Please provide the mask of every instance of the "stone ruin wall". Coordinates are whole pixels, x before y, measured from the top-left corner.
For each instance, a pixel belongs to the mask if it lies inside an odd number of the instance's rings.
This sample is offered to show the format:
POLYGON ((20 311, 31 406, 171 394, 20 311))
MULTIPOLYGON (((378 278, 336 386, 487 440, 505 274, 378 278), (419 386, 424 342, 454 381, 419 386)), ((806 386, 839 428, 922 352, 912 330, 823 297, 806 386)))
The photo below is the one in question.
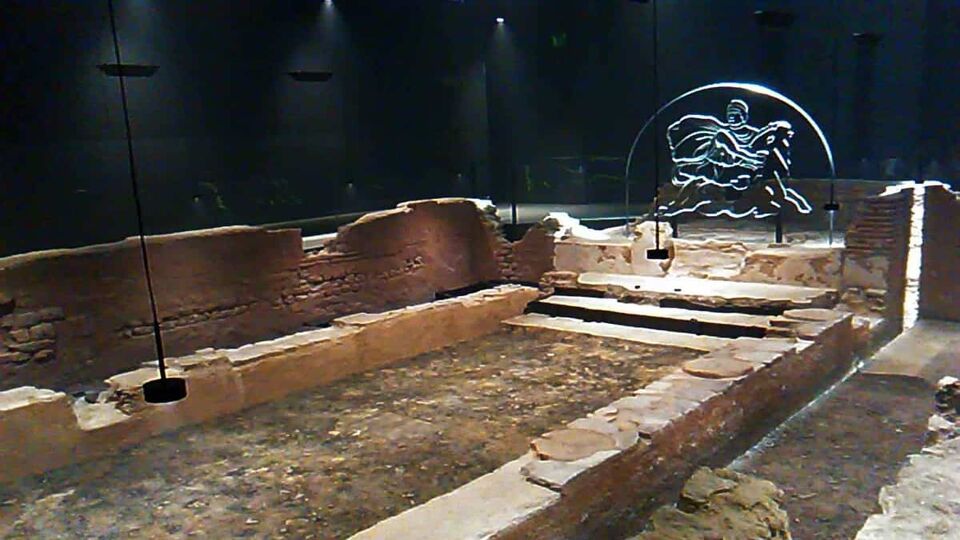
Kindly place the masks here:
POLYGON ((882 312, 883 317, 891 327, 888 331, 891 337, 899 333, 903 316, 903 309, 910 230, 910 221, 913 189, 904 189, 890 195, 869 197, 858 203, 856 210, 846 233, 842 280, 844 290, 844 301, 850 304, 862 303, 882 312))
POLYGON ((960 321, 960 194, 940 186, 925 188, 925 217, 923 227, 922 268, 920 282, 919 317, 955 321, 960 321))
MULTIPOLYGON (((401 204, 398 208, 369 214, 342 228, 322 249, 305 252, 299 229, 269 231, 255 227, 231 227, 151 237, 147 239, 166 355, 181 356, 206 347, 231 347, 291 333, 310 325, 322 325, 339 316, 364 311, 373 312, 433 300, 437 291, 461 288, 480 282, 505 280, 538 281, 545 264, 552 264, 552 238, 535 227, 524 239, 513 244, 504 239, 494 214, 465 199, 444 199, 401 204)), ((111 244, 24 254, 0 259, 0 390, 23 385, 56 388, 97 381, 155 358, 151 319, 138 242, 133 238, 111 244)))

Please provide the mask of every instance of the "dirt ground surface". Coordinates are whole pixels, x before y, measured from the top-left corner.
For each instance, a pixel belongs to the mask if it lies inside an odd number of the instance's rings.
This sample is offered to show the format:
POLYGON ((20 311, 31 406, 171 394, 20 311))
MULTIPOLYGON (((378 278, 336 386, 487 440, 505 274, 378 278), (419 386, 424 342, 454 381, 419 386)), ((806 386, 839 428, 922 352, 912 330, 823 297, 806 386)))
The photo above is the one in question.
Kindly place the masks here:
POLYGON ((401 365, 349 378, 327 387, 153 439, 112 456, 0 487, 0 536, 8 538, 344 538, 400 511, 438 496, 523 454, 533 437, 560 426, 662 376, 671 366, 699 355, 695 352, 577 335, 515 329, 505 331, 416 358, 401 365))
POLYGON ((822 400, 787 423, 769 447, 756 449, 734 463, 734 469, 774 482, 786 495, 783 506, 790 518, 792 536, 799 540, 822 539, 852 539, 870 514, 880 511, 877 499, 881 486, 893 483, 908 454, 917 452, 922 448, 927 419, 933 411, 933 391, 922 381, 914 378, 857 374, 850 378, 822 400))

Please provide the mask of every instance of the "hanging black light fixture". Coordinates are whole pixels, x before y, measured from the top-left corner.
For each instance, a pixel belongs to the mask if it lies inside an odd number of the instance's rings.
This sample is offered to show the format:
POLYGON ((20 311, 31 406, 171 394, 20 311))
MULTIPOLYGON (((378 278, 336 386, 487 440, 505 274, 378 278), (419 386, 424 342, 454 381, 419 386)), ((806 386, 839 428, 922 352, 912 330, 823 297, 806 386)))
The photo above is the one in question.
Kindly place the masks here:
MULTIPOLYGON (((839 24, 833 29, 832 46, 832 74, 833 82, 831 127, 833 131, 832 137, 837 138, 839 96, 839 24)), ((834 169, 831 175, 829 190, 829 201, 823 205, 823 209, 827 212, 829 219, 828 246, 832 246, 834 238, 834 234, 836 215, 840 208, 840 206, 836 199, 836 174, 834 169)), ((834 1, 834 12, 837 13, 839 9, 834 1)))
POLYGON ((159 68, 159 66, 153 65, 132 64, 110 63, 97 64, 97 68, 106 75, 116 77, 130 77, 145 78, 153 76, 159 68))
POLYGON ((320 71, 301 70, 297 71, 292 71, 287 74, 294 80, 298 82, 328 82, 332 77, 334 73, 327 71, 320 71))
MULTIPOLYGON (((832 101, 833 99, 831 126, 834 131, 832 135, 835 139, 837 136, 837 130, 839 99, 839 85, 838 81, 839 73, 839 53, 838 32, 835 28, 832 43, 832 72, 833 84, 832 101)), ((839 204, 836 200, 836 175, 834 170, 831 176, 829 190, 829 201, 823 205, 823 209, 827 212, 829 219, 828 246, 832 246, 834 238, 835 221, 836 215, 840 208, 839 204)))
POLYGON ((653 96, 655 116, 653 122, 653 159, 655 186, 655 191, 653 203, 653 211, 655 226, 655 247, 647 250, 646 255, 648 260, 665 260, 669 258, 669 253, 667 249, 661 247, 660 236, 660 212, 659 208, 660 182, 659 154, 657 142, 658 138, 658 129, 656 113, 660 106, 659 97, 658 52, 659 35, 658 30, 657 1, 651 0, 653 33, 653 77, 654 87, 653 96))
POLYGON ((790 27, 793 23, 796 17, 793 13, 787 11, 773 10, 756 10, 754 14, 755 19, 760 26, 775 29, 782 29, 790 27))
MULTIPOLYGON (((177 401, 187 397, 186 379, 167 376, 162 339, 145 238, 143 219, 135 163, 125 84, 124 80, 127 75, 125 67, 122 61, 117 31, 113 0, 108 0, 108 6, 116 65, 120 67, 114 75, 118 78, 125 129, 130 176, 135 205, 140 249, 152 317, 152 324, 159 369, 159 378, 146 382, 142 387, 145 401, 151 403, 167 403, 177 401)), ((112 75, 104 68, 105 73, 112 75)))

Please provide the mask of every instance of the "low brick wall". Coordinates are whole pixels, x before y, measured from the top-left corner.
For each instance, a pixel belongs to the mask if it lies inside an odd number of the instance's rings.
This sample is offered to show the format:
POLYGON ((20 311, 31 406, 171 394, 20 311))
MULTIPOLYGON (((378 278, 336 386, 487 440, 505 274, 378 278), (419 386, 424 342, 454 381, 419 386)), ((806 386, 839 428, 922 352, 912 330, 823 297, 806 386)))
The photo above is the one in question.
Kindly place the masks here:
POLYGON ((503 320, 518 315, 539 293, 535 288, 507 285, 459 297, 377 314, 362 313, 336 319, 330 328, 303 332, 270 341, 247 345, 236 349, 206 349, 189 356, 170 359, 169 374, 187 379, 188 397, 173 404, 153 405, 143 402, 141 384, 157 377, 156 367, 146 367, 115 375, 107 380, 111 390, 93 404, 51 390, 22 387, 0 393, 0 482, 104 455, 164 431, 207 420, 366 371, 495 331, 503 320))
MULTIPOLYGON (((437 292, 503 279, 536 282, 552 262, 552 237, 541 228, 533 228, 521 241, 510 243, 502 236, 494 209, 466 199, 440 199, 405 203, 392 210, 368 214, 341 229, 320 248, 304 251, 299 229, 270 231, 254 227, 233 227, 151 237, 147 240, 166 352, 173 356, 188 354, 202 347, 230 347, 283 335, 351 313, 380 311, 432 300, 437 292)), ((112 244, 25 254, 0 259, 0 389, 30 385, 61 389, 79 383, 88 383, 155 358, 151 320, 138 243, 135 238, 112 244)))
POLYGON ((770 322, 794 338, 760 339, 739 338, 728 348, 690 362, 664 378, 567 426, 533 441, 533 452, 451 492, 389 519, 352 537, 356 540, 456 538, 535 539, 618 537, 612 528, 631 525, 644 501, 653 501, 657 493, 688 476, 698 466, 727 452, 743 450, 849 369, 853 360, 852 315, 830 310, 808 309, 789 311, 770 322), (550 453, 566 453, 566 457, 552 458, 550 453), (568 447, 558 446, 554 441, 568 441, 568 447))

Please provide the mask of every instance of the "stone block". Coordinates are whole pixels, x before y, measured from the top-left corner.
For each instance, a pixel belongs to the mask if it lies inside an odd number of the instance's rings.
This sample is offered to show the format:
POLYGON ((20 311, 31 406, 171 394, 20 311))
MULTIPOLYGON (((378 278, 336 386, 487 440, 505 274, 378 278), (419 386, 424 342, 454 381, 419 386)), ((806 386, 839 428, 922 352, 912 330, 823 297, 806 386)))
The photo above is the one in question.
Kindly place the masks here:
POLYGON ((35 340, 53 339, 56 335, 54 327, 51 323, 41 323, 30 328, 29 333, 30 339, 35 340))
POLYGON ((783 312, 782 316, 787 318, 805 321, 817 322, 820 321, 833 321, 842 318, 842 315, 833 310, 827 309, 808 308, 806 309, 797 309, 787 310, 783 312))
POLYGON ((0 461, 0 481, 6 481, 21 476, 64 465, 75 459, 74 450, 80 437, 80 431, 67 396, 63 393, 32 387, 21 387, 0 392, 0 461))
POLYGON ((619 453, 617 450, 604 450, 592 454, 584 458, 571 461, 545 460, 531 460, 521 468, 521 474, 531 482, 562 493, 563 488, 576 477, 619 453))
POLYGON ((0 353, 0 364, 8 363, 13 364, 21 364, 27 362, 32 358, 28 353, 9 351, 11 352, 4 352, 0 353))
POLYGON ((545 434, 531 442, 531 448, 540 460, 568 461, 576 461, 590 456, 598 452, 616 449, 616 441, 612 436, 590 430, 578 429, 562 429, 545 434))
POLYGON ((669 375, 650 385, 633 393, 637 396, 654 395, 672 395, 688 401, 700 403, 708 401, 726 391, 732 384, 732 380, 716 379, 707 379, 693 376, 679 369, 676 373, 669 375))
POLYGON ((689 240, 680 238, 674 239, 675 253, 674 262, 670 269, 670 275, 715 279, 732 279, 740 273, 745 258, 752 248, 741 242, 736 242, 713 240, 689 240))
POLYGON ((685 362, 682 367, 685 372, 692 375, 709 379, 739 378, 749 374, 757 369, 756 364, 738 359, 731 354, 725 355, 707 355, 698 359, 685 362))
POLYGON ((47 349, 43 349, 38 351, 33 355, 32 360, 38 363, 43 363, 48 362, 55 359, 56 353, 52 350, 47 349))
POLYGON ((42 322, 42 318, 40 312, 23 312, 21 313, 17 313, 13 315, 13 327, 18 328, 28 328, 42 322))
MULTIPOLYGON (((653 223, 645 222, 636 228, 637 234, 633 239, 618 238, 598 239, 570 238, 557 241, 554 247, 555 256, 554 267, 557 271, 564 271, 577 273, 590 272, 661 276, 669 269, 672 259, 662 261, 646 259, 646 251, 655 247, 653 223)), ((669 224, 661 222, 661 247, 672 253, 673 247, 669 224)))
POLYGON ((783 247, 760 249, 746 255, 740 272, 734 279, 738 280, 799 285, 812 287, 837 288, 841 287, 841 274, 842 248, 813 248, 801 247, 783 247))
POLYGON ((45 340, 31 341, 13 344, 9 347, 13 350, 24 352, 31 353, 47 349, 53 349, 55 346, 55 341, 47 339, 45 340))
POLYGON ((41 321, 48 322, 56 321, 64 319, 64 313, 62 308, 56 307, 47 307, 49 308, 44 308, 37 311, 36 315, 41 321))

